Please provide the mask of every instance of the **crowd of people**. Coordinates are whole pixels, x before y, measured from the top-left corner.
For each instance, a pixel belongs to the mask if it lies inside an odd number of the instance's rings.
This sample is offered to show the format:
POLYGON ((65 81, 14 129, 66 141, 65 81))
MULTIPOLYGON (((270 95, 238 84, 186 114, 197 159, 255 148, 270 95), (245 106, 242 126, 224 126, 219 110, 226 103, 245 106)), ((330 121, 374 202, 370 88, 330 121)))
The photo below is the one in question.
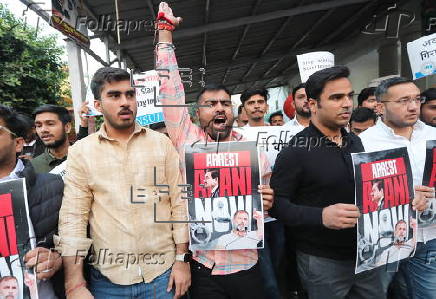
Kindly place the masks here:
MULTIPOLYGON (((271 113, 267 121, 269 95, 266 89, 250 89, 241 94, 241 103, 235 116, 230 93, 224 85, 208 83, 197 96, 197 124, 193 122, 186 108, 183 84, 179 74, 172 33, 180 21, 166 3, 161 3, 158 22, 159 30, 156 48, 156 69, 170 70, 161 78, 160 93, 165 123, 144 128, 135 122, 137 110, 135 90, 130 83, 130 74, 124 70, 107 67, 99 69, 92 78, 91 87, 95 100, 95 108, 104 115, 104 123, 98 131, 88 136, 87 118, 82 116, 80 129, 73 143, 68 137, 73 125, 71 115, 65 107, 45 105, 36 109, 32 119, 0 104, 0 181, 25 177, 31 226, 38 246, 25 254, 26 267, 36 269, 39 298, 179 298, 185 295, 192 299, 297 298, 436 298, 436 239, 429 239, 433 228, 418 228, 416 255, 400 262, 397 271, 391 273, 382 267, 354 275, 356 252, 356 224, 361 212, 355 204, 355 187, 351 154, 406 146, 412 166, 414 191, 413 208, 423 212, 435 196, 433 188, 422 186, 427 140, 436 140, 436 88, 420 91, 413 81, 399 76, 385 80, 376 87, 365 88, 358 93, 357 108, 353 109, 354 92, 347 67, 337 66, 314 72, 306 82, 292 89, 295 116, 285 123, 282 111, 271 113), (190 252, 186 202, 179 186, 185 183, 185 145, 197 142, 224 142, 245 140, 235 127, 270 126, 299 131, 295 138, 318 140, 316 148, 301 146, 287 146, 280 152, 274 166, 261 157, 262 184, 257 187, 262 196, 264 210, 278 220, 264 223, 264 249, 210 250, 190 252), (63 179, 55 170, 66 165, 63 179), (167 193, 160 189, 168 185, 167 193)), ((0 298, 15 298, 18 286, 10 276, 0 279, 0 298)), ((246 226, 248 213, 236 213, 234 222, 246 226)), ((210 172, 205 181, 212 189, 215 178, 210 172)))

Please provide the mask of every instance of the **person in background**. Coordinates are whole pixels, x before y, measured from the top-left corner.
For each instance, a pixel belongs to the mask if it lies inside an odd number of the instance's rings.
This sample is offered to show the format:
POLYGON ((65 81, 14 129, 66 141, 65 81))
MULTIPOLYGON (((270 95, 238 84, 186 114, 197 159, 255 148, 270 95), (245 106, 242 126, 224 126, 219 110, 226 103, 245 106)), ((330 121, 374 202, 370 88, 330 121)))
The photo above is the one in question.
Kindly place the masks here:
POLYGON ((424 101, 421 105, 420 120, 424 122, 425 124, 429 126, 436 127, 436 88, 429 88, 422 93, 421 96, 424 101))
POLYGON ((261 126, 268 126, 269 124, 265 122, 264 117, 268 111, 269 107, 267 102, 269 95, 267 90, 262 88, 263 89, 249 89, 243 92, 240 97, 241 102, 247 114, 248 118, 248 123, 246 126, 250 127, 261 126))
POLYGON ((37 173, 45 173, 49 172, 61 164, 66 160, 70 144, 68 139, 68 135, 72 127, 71 121, 72 121, 71 117, 67 109, 63 107, 54 105, 44 105, 34 110, 36 131, 46 148, 44 153, 35 158, 31 161, 34 168, 37 173))
POLYGON ((358 96, 358 107, 365 107, 370 109, 376 112, 377 106, 377 102, 375 96, 375 87, 370 87, 362 89, 358 96))
POLYGON ((357 135, 358 135, 370 127, 374 126, 377 120, 377 116, 373 110, 365 107, 357 107, 353 112, 351 116, 349 125, 350 127, 350 131, 357 135))
POLYGON ((247 125, 248 123, 248 117, 244 108, 242 104, 238 107, 238 116, 236 120, 238 128, 239 127, 243 127, 247 125))
POLYGON ((311 112, 309 108, 308 99, 306 93, 305 87, 305 83, 301 83, 292 90, 292 96, 293 100, 292 104, 295 109, 295 117, 285 124, 285 127, 292 128, 296 128, 298 132, 302 130, 309 125, 311 116, 311 112))
POLYGON ((283 126, 284 124, 283 113, 280 111, 279 111, 272 113, 269 117, 269 122, 271 126, 283 126))

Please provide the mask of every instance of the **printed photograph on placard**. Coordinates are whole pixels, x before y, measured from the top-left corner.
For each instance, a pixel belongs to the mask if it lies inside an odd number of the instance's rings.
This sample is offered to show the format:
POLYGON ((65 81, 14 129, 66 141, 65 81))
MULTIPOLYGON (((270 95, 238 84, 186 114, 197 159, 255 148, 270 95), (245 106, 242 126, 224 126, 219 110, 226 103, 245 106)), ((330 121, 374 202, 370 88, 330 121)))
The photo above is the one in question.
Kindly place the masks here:
POLYGON ((357 224, 357 242, 356 273, 395 263, 412 255, 416 244, 416 212, 412 211, 413 189, 413 182, 409 157, 406 147, 369 153, 353 153, 352 158, 354 167, 356 203, 360 210, 361 215, 357 224))
POLYGON ((33 230, 29 227, 30 221, 27 200, 27 193, 24 179, 17 179, 0 182, 0 298, 27 299, 38 299, 36 275, 32 269, 27 269, 24 265, 24 257, 26 253, 35 247, 33 234, 33 230))
POLYGON ((190 250, 227 250, 263 248, 263 230, 264 220, 262 200, 257 188, 260 183, 259 162, 258 153, 255 142, 221 142, 219 143, 199 143, 185 146, 185 150, 187 183, 192 185, 193 198, 188 203, 190 221, 199 221, 190 225, 190 250))
MULTIPOLYGON (((434 188, 436 184, 436 140, 427 140, 426 145, 426 158, 422 185, 432 187, 434 188)), ((419 227, 436 227, 436 199, 434 198, 429 200, 427 209, 422 212, 418 212, 418 223, 419 227)), ((427 238, 432 239, 436 238, 436 235, 432 234, 431 236, 427 236, 427 238)))

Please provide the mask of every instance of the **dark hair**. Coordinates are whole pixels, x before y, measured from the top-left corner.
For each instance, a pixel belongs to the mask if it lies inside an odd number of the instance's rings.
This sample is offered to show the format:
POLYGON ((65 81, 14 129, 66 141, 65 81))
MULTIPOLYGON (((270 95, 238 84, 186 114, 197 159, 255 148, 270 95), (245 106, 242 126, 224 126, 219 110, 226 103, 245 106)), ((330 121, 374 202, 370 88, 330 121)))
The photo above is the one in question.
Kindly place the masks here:
POLYGON ((0 104, 0 119, 2 119, 5 124, 5 128, 6 127, 13 133, 18 137, 22 137, 23 138, 26 136, 29 129, 29 123, 25 120, 23 115, 18 113, 14 110, 13 109, 6 106, 0 104))
POLYGON ((242 104, 238 106, 238 115, 242 114, 243 105, 242 104))
POLYGON ((350 74, 349 69, 345 66, 335 66, 333 67, 327 68, 316 72, 309 77, 306 83, 306 93, 308 97, 316 100, 320 102, 320 96, 327 82, 336 80, 342 78, 348 78, 350 74))
POLYGON ((399 224, 405 224, 407 227, 407 224, 405 220, 402 219, 398 221, 395 225, 394 229, 396 229, 399 224))
POLYGON ((126 80, 130 81, 130 74, 126 71, 122 69, 118 68, 106 67, 98 69, 94 75, 90 84, 92 92, 94 96, 94 99, 99 100, 101 99, 101 92, 105 83, 117 82, 122 81, 126 81, 126 80))
POLYGON ((35 109, 33 115, 34 113, 34 117, 39 114, 46 113, 52 113, 56 114, 61 122, 65 125, 73 120, 67 109, 64 107, 54 105, 46 104, 35 109))
POLYGON ((203 94, 208 91, 219 91, 224 90, 222 91, 226 92, 230 97, 231 95, 230 91, 223 85, 221 84, 211 83, 207 83, 199 93, 197 96, 197 102, 198 102, 203 94))
POLYGON ((381 103, 383 95, 387 94, 389 88, 396 85, 407 83, 413 83, 412 81, 406 78, 402 77, 394 77, 381 81, 381 82, 378 86, 375 91, 375 96, 377 101, 381 103))
POLYGON ((425 104, 428 101, 435 100, 436 98, 436 88, 430 88, 421 93, 421 98, 422 96, 425 100, 425 104))
POLYGON ((219 177, 219 173, 218 169, 214 168, 216 169, 207 169, 205 173, 210 172, 211 174, 212 179, 220 178, 219 177))
POLYGON ((292 90, 292 97, 294 100, 295 96, 296 93, 299 89, 304 88, 306 87, 306 83, 300 83, 299 85, 295 86, 292 90))
POLYGON ((376 88, 374 87, 369 87, 361 90, 360 94, 358 96, 358 106, 360 107, 364 101, 368 99, 368 97, 373 96, 374 96, 376 88))
POLYGON ((384 187, 383 184, 384 186, 383 182, 384 183, 382 179, 377 179, 373 181, 372 184, 373 186, 376 185, 378 190, 380 190, 384 187))
POLYGON ((271 123, 273 117, 277 116, 281 116, 283 119, 283 113, 281 111, 277 111, 273 113, 269 116, 268 122, 271 123))
POLYGON ((247 100, 251 97, 255 95, 261 95, 265 100, 266 101, 268 100, 269 94, 267 90, 263 88, 260 88, 256 89, 248 89, 243 92, 240 97, 240 99, 243 106, 247 100))
POLYGON ((350 120, 350 123, 354 121, 355 122, 364 122, 372 119, 374 122, 374 124, 377 120, 377 116, 375 112, 373 110, 366 107, 359 107, 353 110, 350 120))

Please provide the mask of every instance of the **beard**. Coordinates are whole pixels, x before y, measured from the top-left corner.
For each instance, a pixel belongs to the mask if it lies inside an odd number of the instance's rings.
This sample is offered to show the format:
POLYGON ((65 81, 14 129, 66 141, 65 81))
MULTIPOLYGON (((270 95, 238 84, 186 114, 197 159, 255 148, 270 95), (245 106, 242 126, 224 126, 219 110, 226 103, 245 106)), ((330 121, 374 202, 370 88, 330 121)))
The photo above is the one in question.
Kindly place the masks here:
MULTIPOLYGON (((233 118, 221 120, 214 117, 213 119, 203 126, 202 124, 202 126, 207 134, 208 134, 213 141, 221 141, 227 138, 230 134, 232 130, 232 125, 234 120, 233 118), (221 124, 224 123, 223 129, 219 129, 215 128, 216 123, 217 124, 221 124)), ((201 120, 200 118, 200 123, 202 123, 201 120)), ((219 116, 223 116, 221 115, 216 115, 219 116)))
POLYGON ((45 143, 43 142, 46 147, 52 149, 57 148, 63 145, 67 139, 67 135, 65 131, 64 129, 61 138, 49 143, 45 143))
POLYGON ((296 107, 296 114, 297 114, 302 117, 305 118, 310 118, 311 114, 310 110, 306 111, 302 108, 304 107, 296 107))
POLYGON ((103 114, 105 119, 111 127, 118 130, 122 130, 130 128, 135 125, 135 117, 136 115, 129 109, 124 109, 117 114, 117 115, 122 112, 131 112, 133 116, 132 120, 130 121, 124 121, 120 123, 114 118, 116 117, 112 117, 112 115, 104 113, 104 109, 103 112, 103 114))

